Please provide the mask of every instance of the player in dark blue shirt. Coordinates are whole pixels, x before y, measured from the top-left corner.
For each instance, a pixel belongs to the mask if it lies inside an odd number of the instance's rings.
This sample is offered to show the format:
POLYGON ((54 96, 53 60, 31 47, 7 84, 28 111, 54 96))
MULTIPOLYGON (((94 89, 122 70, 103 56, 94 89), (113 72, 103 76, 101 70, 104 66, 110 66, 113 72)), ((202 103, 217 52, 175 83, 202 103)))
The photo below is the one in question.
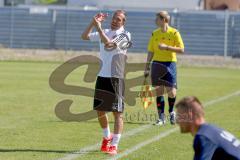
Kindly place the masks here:
POLYGON ((204 109, 200 101, 196 97, 190 96, 192 97, 186 97, 179 101, 176 106, 177 110, 177 122, 180 127, 181 133, 190 133, 195 136, 193 146, 195 152, 194 156, 194 160, 240 160, 240 141, 237 139, 230 133, 222 129, 210 124, 206 124, 204 117, 204 109))

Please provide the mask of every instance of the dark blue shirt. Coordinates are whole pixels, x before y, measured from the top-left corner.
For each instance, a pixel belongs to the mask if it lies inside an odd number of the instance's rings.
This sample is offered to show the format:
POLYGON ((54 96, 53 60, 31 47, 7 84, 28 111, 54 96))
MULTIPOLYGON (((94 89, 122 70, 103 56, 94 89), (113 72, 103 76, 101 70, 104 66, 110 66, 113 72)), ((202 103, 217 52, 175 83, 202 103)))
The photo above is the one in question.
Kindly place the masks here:
POLYGON ((207 124, 203 124, 199 129, 194 139, 194 142, 193 147, 195 152, 194 159, 195 160, 240 160, 240 141, 237 139, 230 133, 213 125, 207 124))

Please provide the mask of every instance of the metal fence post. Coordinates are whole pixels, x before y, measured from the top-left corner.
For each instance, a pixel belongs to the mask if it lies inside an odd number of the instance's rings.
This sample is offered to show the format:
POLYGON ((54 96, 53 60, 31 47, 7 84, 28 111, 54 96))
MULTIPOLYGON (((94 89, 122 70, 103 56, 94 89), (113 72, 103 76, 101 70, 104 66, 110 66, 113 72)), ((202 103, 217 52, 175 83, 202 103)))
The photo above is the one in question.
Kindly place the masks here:
POLYGON ((69 26, 68 22, 69 24, 69 8, 68 3, 65 8, 66 17, 65 22, 65 37, 64 41, 65 45, 64 43, 65 47, 64 45, 65 51, 66 54, 68 50, 68 45, 69 41, 68 43, 69 39, 69 34, 68 36, 69 32, 68 30, 69 28, 68 24, 69 26))
MULTIPOLYGON (((229 33, 231 34, 229 36, 231 44, 230 42, 230 53, 232 57, 234 53, 234 38, 233 34, 234 36, 235 24, 235 16, 230 16, 231 25, 229 30, 231 31, 229 33)), ((229 57, 229 54, 228 55, 229 57)))
POLYGON ((49 45, 50 49, 56 49, 55 45, 56 39, 55 40, 56 32, 55 34, 56 30, 56 21, 57 15, 56 11, 57 13, 56 9, 53 9, 52 12, 52 22, 51 29, 50 33, 51 31, 50 36, 51 36, 50 39, 50 47, 49 45))
POLYGON ((11 8, 10 13, 11 11, 10 16, 10 32, 9 43, 10 41, 9 47, 12 48, 13 46, 13 38, 14 26, 13 22, 14 24, 14 1, 11 1, 11 8))
POLYGON ((225 29, 224 33, 225 31, 224 36, 224 57, 225 59, 228 55, 227 53, 228 51, 228 26, 229 16, 229 12, 227 9, 225 12, 225 29))

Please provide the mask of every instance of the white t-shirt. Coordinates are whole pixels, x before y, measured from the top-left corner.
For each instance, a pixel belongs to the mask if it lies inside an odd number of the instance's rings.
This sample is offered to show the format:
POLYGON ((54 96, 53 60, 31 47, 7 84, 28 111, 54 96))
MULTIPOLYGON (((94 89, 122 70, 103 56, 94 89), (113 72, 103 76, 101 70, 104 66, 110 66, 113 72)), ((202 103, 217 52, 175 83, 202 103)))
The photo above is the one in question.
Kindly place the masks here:
MULTIPOLYGON (((91 41, 98 41, 100 45, 100 58, 102 62, 102 64, 99 74, 98 72, 98 76, 105 77, 109 77, 124 78, 124 68, 125 66, 127 49, 122 49, 118 47, 115 49, 111 51, 108 51, 104 49, 104 43, 102 43, 98 32, 92 32, 94 33, 90 33, 89 37, 91 41)), ((122 33, 125 33, 130 41, 131 39, 131 35, 129 32, 125 31, 123 27, 122 27, 117 30, 105 29, 104 32, 109 39, 112 40, 118 35, 122 33)))

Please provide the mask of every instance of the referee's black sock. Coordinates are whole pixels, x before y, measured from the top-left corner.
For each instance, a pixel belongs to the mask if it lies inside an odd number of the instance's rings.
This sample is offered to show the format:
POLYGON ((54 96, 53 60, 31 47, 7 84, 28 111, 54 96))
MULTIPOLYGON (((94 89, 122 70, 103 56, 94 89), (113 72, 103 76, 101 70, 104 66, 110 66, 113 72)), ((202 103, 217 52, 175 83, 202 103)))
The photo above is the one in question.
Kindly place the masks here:
POLYGON ((173 112, 174 104, 175 106, 176 97, 172 98, 168 97, 169 109, 169 113, 173 112))
POLYGON ((160 96, 156 98, 157 104, 158 114, 160 119, 161 112, 162 113, 164 113, 165 102, 164 101, 164 96, 160 96))

